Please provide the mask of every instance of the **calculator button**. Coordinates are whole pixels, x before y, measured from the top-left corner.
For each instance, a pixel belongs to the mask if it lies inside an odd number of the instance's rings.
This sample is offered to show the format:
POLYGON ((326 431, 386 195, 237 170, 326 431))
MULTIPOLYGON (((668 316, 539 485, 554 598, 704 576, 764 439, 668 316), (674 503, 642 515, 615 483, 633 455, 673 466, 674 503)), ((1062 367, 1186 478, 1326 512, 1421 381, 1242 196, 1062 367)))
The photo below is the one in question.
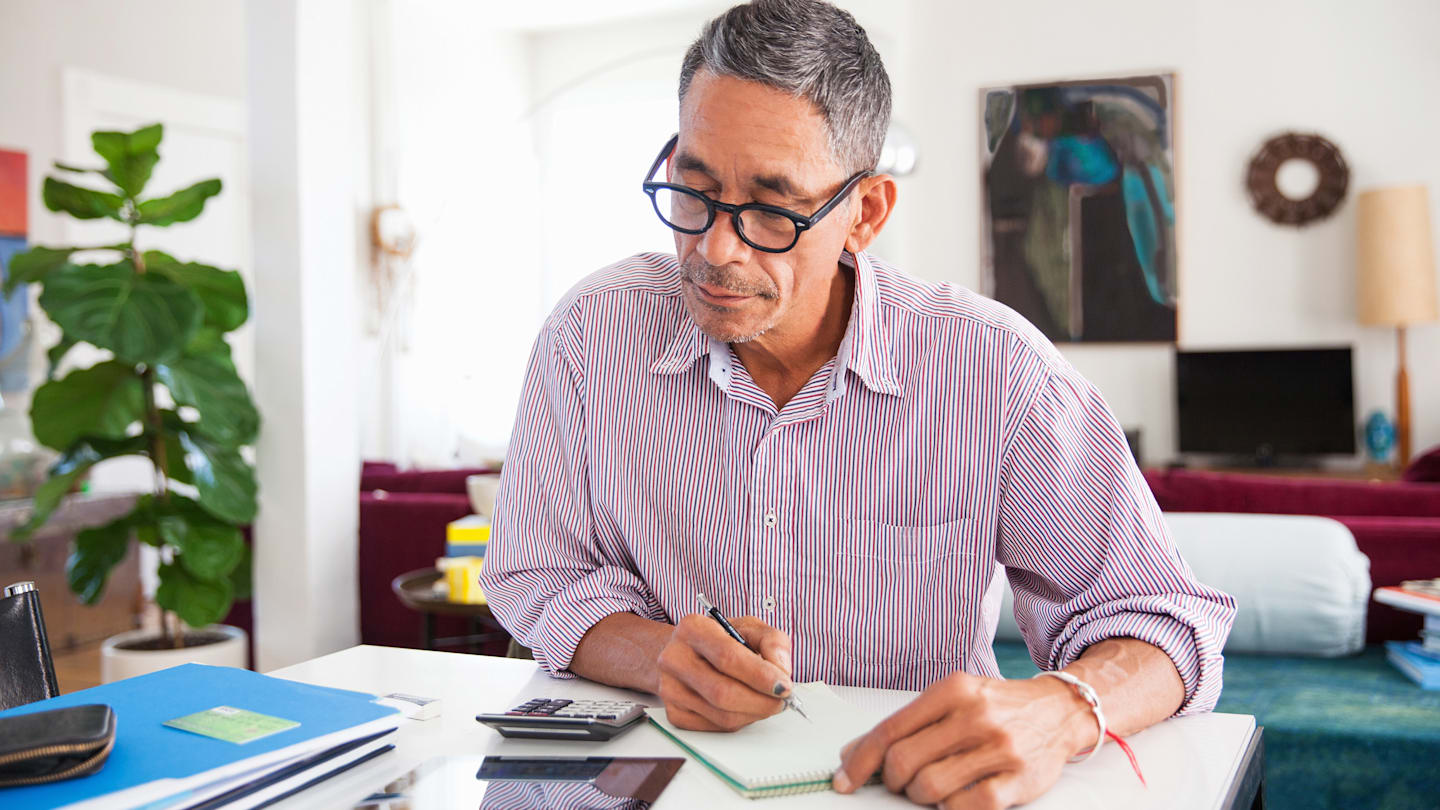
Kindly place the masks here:
POLYGON ((600 714, 596 715, 597 719, 607 720, 611 720, 616 719, 617 715, 613 714, 600 714))

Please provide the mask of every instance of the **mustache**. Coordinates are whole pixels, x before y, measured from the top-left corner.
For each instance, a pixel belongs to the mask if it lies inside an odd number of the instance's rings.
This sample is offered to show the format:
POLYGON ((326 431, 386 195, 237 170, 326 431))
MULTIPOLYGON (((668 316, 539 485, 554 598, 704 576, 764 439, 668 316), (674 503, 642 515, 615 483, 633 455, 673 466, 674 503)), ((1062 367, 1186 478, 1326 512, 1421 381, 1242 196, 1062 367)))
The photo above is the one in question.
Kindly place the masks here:
POLYGON ((780 295, 777 286, 768 278, 762 276, 762 280, 749 280, 736 270, 728 266, 714 266, 693 254, 681 263, 682 278, 693 283, 721 288, 735 295, 748 296, 756 296, 767 299, 776 299, 780 295))

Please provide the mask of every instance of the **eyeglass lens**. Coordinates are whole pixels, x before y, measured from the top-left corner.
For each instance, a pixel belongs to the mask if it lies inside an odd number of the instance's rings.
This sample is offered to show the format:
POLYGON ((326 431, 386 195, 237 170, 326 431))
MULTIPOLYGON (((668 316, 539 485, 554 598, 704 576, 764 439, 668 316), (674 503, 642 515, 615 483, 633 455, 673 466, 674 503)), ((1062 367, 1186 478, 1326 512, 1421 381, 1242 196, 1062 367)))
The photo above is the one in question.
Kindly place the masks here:
MULTIPOLYGON (((669 227, 686 232, 697 233, 705 230, 709 216, 709 206, 704 199, 694 194, 667 188, 655 190, 654 198, 656 211, 669 227)), ((780 214, 754 209, 744 209, 740 215, 741 238, 758 247, 779 250, 789 248, 796 241, 797 227, 793 220, 780 214)), ((717 212, 720 217, 729 215, 717 212)))

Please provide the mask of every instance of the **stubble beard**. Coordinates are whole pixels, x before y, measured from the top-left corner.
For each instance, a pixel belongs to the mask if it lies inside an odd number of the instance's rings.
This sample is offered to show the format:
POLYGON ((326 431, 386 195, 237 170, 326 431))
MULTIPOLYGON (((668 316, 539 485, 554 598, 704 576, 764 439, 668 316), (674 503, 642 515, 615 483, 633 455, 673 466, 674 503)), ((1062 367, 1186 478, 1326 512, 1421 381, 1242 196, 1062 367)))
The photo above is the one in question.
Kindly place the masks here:
MULTIPOLYGON (((714 266, 693 254, 681 262, 681 276, 685 281, 720 288, 737 295, 754 296, 766 301, 779 301, 779 290, 768 277, 759 282, 746 279, 729 267, 714 266)), ((691 306, 691 315, 703 332, 716 340, 726 343, 745 343, 755 340, 773 328, 779 315, 778 308, 767 321, 758 327, 739 332, 732 329, 726 330, 723 322, 734 315, 734 310, 725 306, 713 304, 700 298, 697 289, 682 296, 691 306), (710 318, 701 317, 704 312, 717 317, 710 318)))

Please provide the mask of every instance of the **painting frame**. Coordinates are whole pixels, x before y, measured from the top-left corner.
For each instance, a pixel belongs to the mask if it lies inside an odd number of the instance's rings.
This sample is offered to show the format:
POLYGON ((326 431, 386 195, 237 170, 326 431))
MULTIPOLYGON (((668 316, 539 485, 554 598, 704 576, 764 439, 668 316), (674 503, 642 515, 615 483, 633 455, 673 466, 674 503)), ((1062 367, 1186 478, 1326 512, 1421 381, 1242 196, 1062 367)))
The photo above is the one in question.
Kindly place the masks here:
POLYGON ((980 292, 1018 311, 1055 343, 1108 344, 1176 344, 1180 310, 1178 74, 1170 69, 1053 80, 987 84, 977 93, 980 218, 980 292))

